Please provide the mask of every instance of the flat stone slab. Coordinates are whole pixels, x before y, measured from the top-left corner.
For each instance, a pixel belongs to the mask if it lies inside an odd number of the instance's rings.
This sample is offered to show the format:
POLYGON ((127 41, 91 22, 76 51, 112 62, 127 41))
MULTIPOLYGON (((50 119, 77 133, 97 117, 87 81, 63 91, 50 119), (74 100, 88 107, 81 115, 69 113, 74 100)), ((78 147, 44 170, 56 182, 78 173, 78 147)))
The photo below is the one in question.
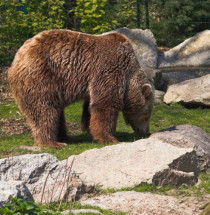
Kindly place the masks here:
POLYGON ((130 215, 196 215, 200 214, 201 210, 199 209, 204 203, 208 201, 207 199, 203 200, 199 203, 194 197, 181 198, 177 198, 169 196, 160 195, 148 193, 143 193, 132 191, 125 191, 121 192, 118 192, 111 194, 97 196, 86 200, 80 201, 81 205, 86 205, 97 206, 104 209, 110 209, 115 211, 119 211, 126 212, 130 215))
POLYGON ((176 84, 169 86, 169 87, 164 97, 164 101, 166 104, 177 103, 179 102, 184 104, 191 105, 195 105, 206 106, 210 107, 210 74, 201 77, 189 80, 176 84))
MULTIPOLYGON (((178 148, 157 139, 149 138, 130 143, 123 143, 104 147, 100 149, 94 149, 86 151, 79 155, 76 155, 72 169, 79 174, 82 181, 100 186, 104 189, 111 188, 119 189, 125 187, 133 187, 142 183, 161 185, 171 185, 178 186, 183 183, 190 184, 195 184, 197 180, 197 173, 199 170, 197 166, 197 158, 195 152, 192 148, 178 148)), ((68 162, 72 161, 73 157, 70 157, 68 162)))

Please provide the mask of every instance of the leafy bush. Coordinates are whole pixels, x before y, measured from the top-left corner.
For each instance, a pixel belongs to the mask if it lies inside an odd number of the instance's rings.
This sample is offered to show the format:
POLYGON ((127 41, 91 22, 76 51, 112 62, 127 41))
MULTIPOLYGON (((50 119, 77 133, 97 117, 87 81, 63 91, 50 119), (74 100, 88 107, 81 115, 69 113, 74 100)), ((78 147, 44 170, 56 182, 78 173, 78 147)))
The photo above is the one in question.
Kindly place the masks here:
POLYGON ((1 0, 0 3, 0 64, 6 64, 10 62, 18 48, 22 45, 25 40, 43 30, 62 28, 64 25, 64 14, 63 10, 64 0, 55 0, 57 1, 49 0, 43 0, 39 1, 33 0, 28 1, 26 6, 26 1, 12 0, 1 0))
POLYGON ((57 213, 50 211, 48 211, 42 207, 35 203, 31 201, 25 201, 19 198, 15 197, 10 197, 8 202, 5 207, 0 209, 0 214, 5 215, 58 215, 61 213, 57 213))
POLYGON ((81 0, 77 0, 77 5, 73 10, 72 8, 71 12, 75 11, 75 17, 78 21, 79 19, 80 27, 80 31, 94 34, 98 34, 103 33, 107 31, 109 31, 115 28, 118 23, 117 20, 113 20, 113 9, 108 0, 85 0, 87 1, 81 0))

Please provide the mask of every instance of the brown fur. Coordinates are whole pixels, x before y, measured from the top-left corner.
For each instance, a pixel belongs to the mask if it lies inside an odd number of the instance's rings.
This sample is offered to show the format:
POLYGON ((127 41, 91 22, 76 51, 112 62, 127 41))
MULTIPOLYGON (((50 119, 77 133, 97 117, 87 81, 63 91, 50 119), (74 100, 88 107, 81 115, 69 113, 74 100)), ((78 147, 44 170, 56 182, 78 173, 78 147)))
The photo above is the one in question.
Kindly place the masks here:
MULTIPOLYGON (((118 142, 114 135, 116 128, 117 116, 119 111, 135 114, 134 111, 141 111, 146 105, 148 95, 144 97, 144 90, 140 90, 144 84, 148 82, 143 71, 141 71, 135 55, 127 38, 117 33, 111 33, 106 35, 96 36, 75 32, 68 30, 52 30, 42 32, 25 42, 16 55, 12 65, 9 71, 9 80, 12 91, 19 106, 26 116, 32 130, 36 145, 58 147, 64 146, 68 138, 65 125, 64 108, 68 105, 82 99, 86 100, 83 110, 82 122, 83 130, 90 130, 93 138, 102 142, 118 142)), ((147 93, 151 94, 151 89, 147 87, 147 93)), ((147 113, 151 114, 152 105, 147 113)), ((130 120, 126 120, 131 124, 130 120)))

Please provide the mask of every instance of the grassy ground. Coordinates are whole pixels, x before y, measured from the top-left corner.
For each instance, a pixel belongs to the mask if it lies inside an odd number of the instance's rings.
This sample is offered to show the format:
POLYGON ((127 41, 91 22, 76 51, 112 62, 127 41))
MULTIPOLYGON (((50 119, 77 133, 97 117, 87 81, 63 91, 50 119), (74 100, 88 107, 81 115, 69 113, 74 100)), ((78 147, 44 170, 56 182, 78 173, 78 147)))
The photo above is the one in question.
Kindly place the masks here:
MULTIPOLYGON (((23 116, 14 102, 5 102, 0 104, 0 158, 28 153, 32 153, 31 149, 21 146, 33 146, 33 140, 30 131, 25 121, 23 116), (20 127, 23 129, 19 131, 20 127)), ((155 105, 153 114, 151 120, 151 133, 154 133, 162 129, 182 124, 189 124, 198 126, 210 133, 210 109, 200 108, 189 109, 179 104, 174 104, 170 106, 157 103, 155 105)), ((81 132, 80 127, 80 120, 82 108, 82 103, 80 102, 68 107, 65 111, 68 129, 70 134, 78 139, 79 143, 75 144, 70 144, 63 149, 57 150, 49 148, 43 148, 37 153, 46 152, 53 154, 61 160, 66 158, 70 155, 75 154, 79 154, 84 151, 93 148, 99 148, 105 146, 91 140, 91 137, 86 133, 81 132)), ((134 141, 138 139, 134 134, 130 126, 126 125, 124 121, 121 113, 120 113, 117 126, 117 135, 118 140, 128 142, 134 141)))
MULTIPOLYGON (((33 146, 33 140, 31 136, 30 130, 23 116, 14 102, 12 101, 0 103, 0 158, 30 153, 40 153, 47 152, 55 155, 58 159, 62 160, 73 154, 79 154, 87 149, 98 148, 105 146, 91 140, 91 137, 86 133, 81 132, 80 127, 80 120, 82 108, 82 103, 80 102, 70 106, 65 111, 68 129, 69 129, 69 134, 79 139, 79 143, 75 144, 70 144, 66 147, 59 150, 48 148, 42 148, 35 152, 30 148, 26 148, 29 146, 33 146)), ((198 108, 190 109, 178 104, 174 104, 169 106, 164 104, 156 103, 154 107, 154 111, 151 120, 151 133, 154 133, 162 129, 182 124, 189 124, 198 126, 210 133, 210 109, 204 108, 198 108)), ((98 189, 98 193, 111 193, 126 190, 126 191, 133 190, 139 192, 148 192, 173 196, 191 196, 198 197, 202 202, 202 198, 210 193, 210 173, 204 173, 200 175, 200 183, 195 186, 183 186, 178 189, 174 189, 173 187, 158 187, 151 185, 145 184, 132 188, 126 188, 119 190, 102 190, 98 189)), ((121 141, 133 141, 139 139, 134 134, 130 126, 125 124, 121 112, 118 119, 117 132, 117 138, 121 141)), ((60 209, 61 211, 70 208, 74 209, 89 208, 93 207, 82 206, 77 203, 62 203, 60 209)), ((109 215, 122 215, 126 213, 114 212, 108 210, 103 210, 99 208, 94 208, 99 210, 101 213, 109 215)), ((58 205, 59 203, 51 204, 43 206, 50 210, 57 211, 58 205)))

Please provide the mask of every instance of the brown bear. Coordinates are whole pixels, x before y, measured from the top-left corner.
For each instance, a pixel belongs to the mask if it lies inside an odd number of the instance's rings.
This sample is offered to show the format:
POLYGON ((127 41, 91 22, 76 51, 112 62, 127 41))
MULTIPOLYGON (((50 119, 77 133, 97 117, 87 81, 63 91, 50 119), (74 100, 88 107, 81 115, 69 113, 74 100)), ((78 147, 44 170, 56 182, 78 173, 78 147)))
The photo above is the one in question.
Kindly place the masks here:
POLYGON ((25 42, 16 55, 8 74, 10 85, 16 101, 22 111, 25 115, 31 127, 33 136, 35 140, 35 145, 42 146, 60 147, 65 146, 68 139, 65 122, 64 112, 64 108, 68 105, 82 99, 85 101, 83 109, 82 122, 83 130, 90 130, 92 137, 102 143, 107 142, 118 142, 114 135, 115 134, 118 112, 123 111, 125 121, 131 125, 135 132, 141 136, 146 136, 149 132, 149 122, 153 106, 154 95, 152 88, 145 74, 140 68, 139 64, 129 41, 126 37, 118 33, 111 33, 104 35, 95 36, 68 30, 51 30, 42 32, 25 42))

